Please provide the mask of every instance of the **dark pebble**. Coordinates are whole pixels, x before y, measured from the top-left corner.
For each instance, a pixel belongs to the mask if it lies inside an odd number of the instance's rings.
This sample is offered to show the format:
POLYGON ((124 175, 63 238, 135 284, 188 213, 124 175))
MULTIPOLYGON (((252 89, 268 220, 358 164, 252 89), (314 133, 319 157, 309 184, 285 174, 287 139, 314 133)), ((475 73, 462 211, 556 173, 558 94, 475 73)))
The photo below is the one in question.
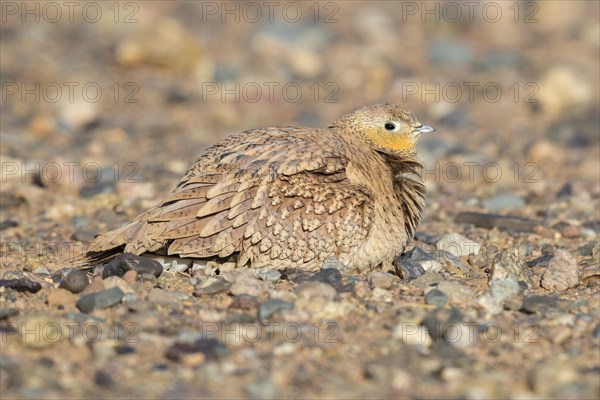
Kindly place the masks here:
POLYGON ((397 273, 402 279, 407 280, 412 280, 417 278, 425 273, 425 271, 421 265, 421 264, 403 255, 401 255, 394 260, 393 263, 397 273))
POLYGON ((118 355, 125 355, 135 353, 135 349, 134 348, 130 346, 125 344, 126 345, 121 345, 117 347, 116 348, 115 350, 118 355))
POLYGON ((346 284, 346 285, 342 283, 342 276, 341 272, 337 269, 333 268, 325 268, 316 273, 307 279, 310 281, 314 281, 326 283, 332 286, 339 292, 350 292, 354 289, 352 284, 346 284))
POLYGON ((113 287, 113 288, 99 292, 89 294, 82 297, 77 301, 76 305, 83 313, 88 313, 96 309, 102 309, 110 307, 120 302, 124 294, 121 289, 117 287, 113 287))
POLYGON ((78 230, 71 235, 71 240, 82 242, 90 242, 95 238, 96 234, 96 233, 92 231, 82 230, 78 230))
POLYGON ((115 185, 114 182, 101 182, 91 185, 87 185, 82 187, 79 193, 80 196, 84 198, 89 198, 102 193, 114 193, 115 189, 115 185))
POLYGON ((530 267, 540 266, 541 267, 547 267, 549 262, 553 257, 553 255, 551 254, 543 254, 543 255, 527 262, 527 266, 530 267))
POLYGON ((67 290, 73 293, 79 293, 83 291, 89 284, 89 279, 87 273, 81 270, 74 269, 69 272, 66 275, 61 281, 59 287, 67 290))
POLYGON ((19 224, 19 222, 14 220, 8 219, 1 222, 0 223, 0 230, 4 230, 10 228, 17 227, 19 224))
POLYGON ((163 271, 163 267, 158 261, 145 257, 139 256, 129 253, 124 253, 117 256, 104 266, 102 276, 104 278, 115 275, 121 277, 128 271, 132 270, 137 272, 140 276, 146 274, 151 274, 156 277, 159 277, 163 271))
POLYGON ((205 339, 199 339, 192 343, 184 342, 176 342, 168 348, 165 354, 165 357, 173 361, 179 361, 184 355, 201 352, 206 356, 206 360, 217 361, 223 358, 229 354, 229 349, 222 343, 216 339, 212 338, 205 339))
POLYGON ((595 338, 600 338, 600 323, 596 325, 592 333, 592 336, 595 338))
POLYGON ((405 253, 404 256, 407 257, 412 260, 417 262, 434 260, 435 258, 432 254, 428 253, 416 245, 415 247, 408 252, 405 253))
POLYGON ((463 271, 467 271, 471 268, 465 264, 461 262, 460 258, 449 252, 444 250, 435 250, 432 254, 435 259, 441 262, 443 260, 463 271))
POLYGON ((460 212, 455 219, 455 223, 472 224, 477 227, 487 228, 488 229, 497 228, 502 231, 523 232, 533 232, 534 228, 540 224, 533 220, 515 216, 505 216, 496 214, 492 214, 473 212, 460 212))
POLYGON ((6 287, 21 292, 25 292, 36 293, 41 290, 42 287, 40 283, 26 279, 22 278, 23 279, 4 279, 0 280, 0 287, 6 287))
POLYGON ((0 309, 0 320, 2 320, 14 316, 18 315, 19 312, 18 309, 12 308, 3 308, 5 309, 0 309))
POLYGON ((204 287, 200 287, 200 285, 196 285, 193 294, 194 296, 209 295, 228 292, 232 285, 232 283, 225 280, 217 277, 216 281, 204 287))
POLYGON ((434 342, 444 341, 444 335, 449 326, 463 321, 463 316, 458 309, 455 308, 445 309, 440 308, 433 311, 426 315, 422 322, 422 324, 427 330, 434 342))
POLYGON ((550 308, 559 308, 559 299, 555 297, 549 296, 539 296, 535 295, 533 296, 528 296, 523 300, 522 311, 529 313, 533 313, 540 312, 546 310, 550 308))
POLYGON ((430 305, 434 305, 440 307, 444 306, 447 302, 448 299, 445 293, 437 289, 432 289, 434 290, 429 291, 425 297, 425 303, 430 305))
POLYGON ((585 257, 594 255, 593 254, 593 249, 597 243, 591 242, 580 247, 576 250, 579 255, 585 257))
POLYGON ((270 299, 263 302, 259 305, 258 312, 258 316, 261 321, 271 316, 280 311, 285 310, 292 309, 294 304, 278 299, 270 299))
POLYGON ((97 370, 94 377, 94 382, 99 386, 104 388, 108 388, 113 386, 114 385, 114 381, 112 377, 108 372, 101 370, 97 370))

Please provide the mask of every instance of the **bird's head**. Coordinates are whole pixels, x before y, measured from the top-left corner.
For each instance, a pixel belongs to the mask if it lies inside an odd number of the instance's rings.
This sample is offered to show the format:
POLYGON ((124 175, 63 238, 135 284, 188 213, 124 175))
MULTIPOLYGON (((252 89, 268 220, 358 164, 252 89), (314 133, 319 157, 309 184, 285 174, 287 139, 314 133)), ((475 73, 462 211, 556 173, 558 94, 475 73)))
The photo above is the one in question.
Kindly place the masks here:
POLYGON ((416 145, 421 134, 436 131, 433 127, 420 123, 412 112, 401 106, 392 104, 379 104, 361 108, 337 120, 333 125, 353 134, 358 135, 377 150, 388 152, 398 155, 414 156, 416 152, 416 145))

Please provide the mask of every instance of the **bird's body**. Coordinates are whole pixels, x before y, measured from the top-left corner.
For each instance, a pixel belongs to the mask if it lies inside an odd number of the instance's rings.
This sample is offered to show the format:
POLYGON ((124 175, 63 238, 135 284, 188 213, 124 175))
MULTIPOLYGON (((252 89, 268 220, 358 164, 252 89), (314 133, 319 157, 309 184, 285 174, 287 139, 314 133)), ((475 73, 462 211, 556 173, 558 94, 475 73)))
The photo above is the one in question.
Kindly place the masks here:
POLYGON ((419 133, 434 130, 419 123, 412 114, 400 106, 378 105, 364 108, 346 116, 324 129, 286 127, 251 130, 228 138, 207 150, 188 171, 172 193, 155 207, 140 215, 126 226, 99 236, 90 245, 88 255, 91 259, 99 259, 118 250, 139 254, 147 252, 162 252, 187 258, 234 258, 237 266, 282 268, 293 267, 309 271, 318 270, 327 257, 334 256, 340 261, 361 271, 368 271, 380 265, 387 266, 400 254, 413 235, 423 210, 425 190, 420 178, 415 146, 419 133), (393 125, 397 131, 387 129, 393 125))

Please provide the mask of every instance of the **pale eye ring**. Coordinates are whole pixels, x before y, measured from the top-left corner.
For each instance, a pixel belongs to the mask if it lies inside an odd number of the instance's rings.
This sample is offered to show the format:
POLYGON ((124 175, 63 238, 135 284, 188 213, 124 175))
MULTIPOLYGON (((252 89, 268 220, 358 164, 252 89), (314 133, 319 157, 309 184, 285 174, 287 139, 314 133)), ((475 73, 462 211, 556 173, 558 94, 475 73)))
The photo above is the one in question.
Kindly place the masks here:
POLYGON ((388 131, 394 131, 398 129, 398 127, 396 123, 392 122, 387 122, 384 124, 384 128, 388 131))

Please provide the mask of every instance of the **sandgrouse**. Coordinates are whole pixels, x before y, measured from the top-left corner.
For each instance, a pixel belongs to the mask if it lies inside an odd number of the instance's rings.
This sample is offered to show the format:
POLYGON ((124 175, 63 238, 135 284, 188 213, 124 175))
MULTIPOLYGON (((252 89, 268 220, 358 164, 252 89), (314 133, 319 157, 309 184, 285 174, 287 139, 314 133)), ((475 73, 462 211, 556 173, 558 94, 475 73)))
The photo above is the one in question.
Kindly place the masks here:
POLYGON ((324 129, 289 127, 274 127, 246 131, 230 137, 211 147, 197 159, 170 195, 123 227, 100 235, 89 246, 86 258, 91 261, 108 260, 123 251, 136 254, 159 253, 189 258, 235 261, 237 266, 281 268, 291 267, 311 271, 318 270, 326 258, 332 256, 356 270, 369 271, 379 266, 390 267, 394 258, 400 254, 414 234, 424 207, 425 188, 420 177, 421 164, 417 161, 416 144, 421 134, 436 131, 431 127, 420 123, 412 112, 398 105, 387 104, 368 106, 344 116, 324 129))

